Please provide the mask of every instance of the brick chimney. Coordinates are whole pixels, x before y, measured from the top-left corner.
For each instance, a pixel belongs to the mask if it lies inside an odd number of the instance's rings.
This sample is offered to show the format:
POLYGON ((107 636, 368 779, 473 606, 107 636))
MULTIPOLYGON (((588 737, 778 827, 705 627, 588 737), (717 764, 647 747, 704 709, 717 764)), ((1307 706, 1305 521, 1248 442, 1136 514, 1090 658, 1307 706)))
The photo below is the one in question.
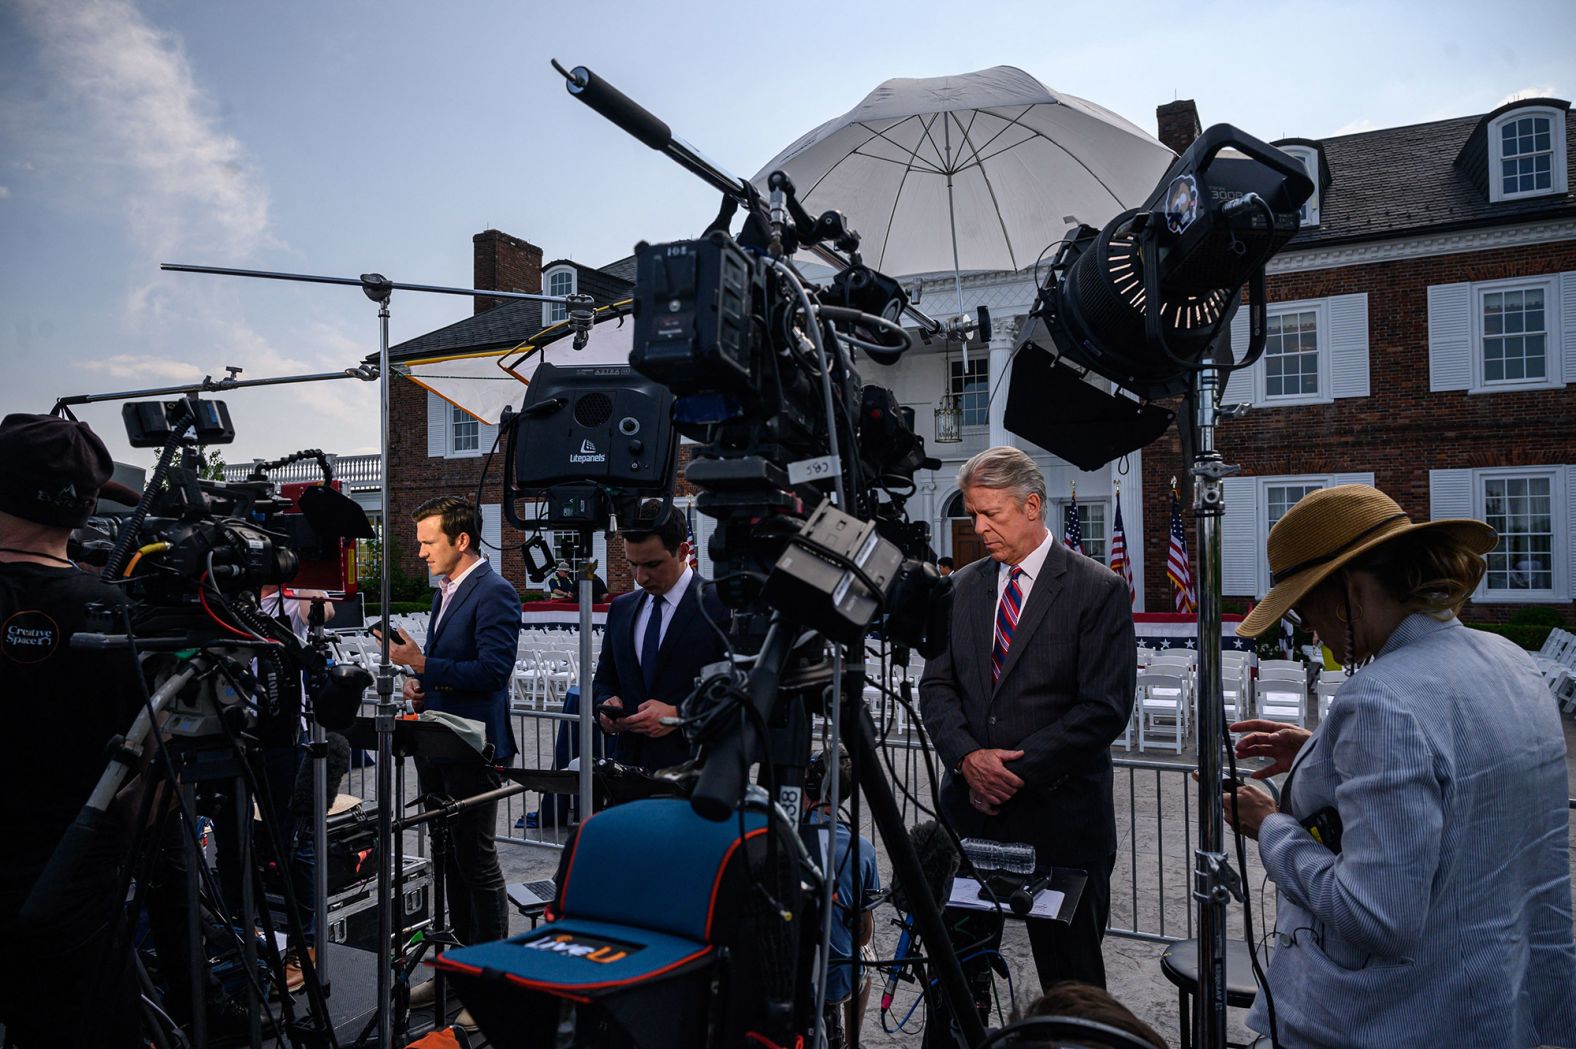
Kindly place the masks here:
POLYGON ((1179 154, 1185 151, 1202 132, 1195 101, 1191 99, 1174 101, 1157 107, 1157 136, 1162 143, 1179 154))
MULTIPOLYGON (((527 242, 494 229, 488 229, 473 237, 474 263, 474 288, 481 289, 541 293, 542 249, 527 242)), ((512 300, 477 297, 474 301, 474 313, 479 313, 512 300)))

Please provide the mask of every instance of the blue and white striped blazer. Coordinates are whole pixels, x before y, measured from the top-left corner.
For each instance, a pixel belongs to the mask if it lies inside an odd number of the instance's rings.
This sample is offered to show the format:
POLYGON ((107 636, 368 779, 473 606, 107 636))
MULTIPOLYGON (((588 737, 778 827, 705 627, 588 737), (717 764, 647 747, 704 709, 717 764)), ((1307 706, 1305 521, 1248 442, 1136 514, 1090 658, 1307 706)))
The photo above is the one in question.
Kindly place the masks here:
MULTIPOLYGON (((1402 621, 1375 661, 1346 683, 1290 773, 1289 812, 1266 818, 1258 838, 1262 863, 1279 890, 1274 954, 1266 976, 1274 996, 1281 1043, 1288 1048, 1485 1047, 1576 1046, 1576 949, 1573 944, 1565 747, 1557 709, 1528 655, 1503 638, 1417 614, 1402 621), (1343 825, 1342 852, 1333 854, 1297 823, 1328 805, 1337 808, 1343 825)), ((1270 1031, 1263 993, 1247 1019, 1258 1032, 1270 1031)))

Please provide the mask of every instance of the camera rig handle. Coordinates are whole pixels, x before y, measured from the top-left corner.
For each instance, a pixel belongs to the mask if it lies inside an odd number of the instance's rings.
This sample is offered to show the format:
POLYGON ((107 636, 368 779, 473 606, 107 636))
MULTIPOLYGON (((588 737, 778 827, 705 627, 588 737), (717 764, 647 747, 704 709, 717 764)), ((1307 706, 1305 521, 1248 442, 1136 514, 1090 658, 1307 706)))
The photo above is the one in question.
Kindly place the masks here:
MULTIPOLYGON (((761 196, 751 183, 734 175, 705 156, 683 139, 673 134, 669 126, 583 65, 568 70, 554 58, 551 65, 565 79, 568 92, 649 147, 663 153, 709 185, 746 208, 761 222, 764 230, 771 230, 771 216, 761 204, 761 196)), ((851 261, 835 248, 824 243, 807 242, 805 248, 839 270, 850 268, 851 261)), ((927 333, 933 336, 943 334, 945 325, 909 303, 903 311, 927 333)))

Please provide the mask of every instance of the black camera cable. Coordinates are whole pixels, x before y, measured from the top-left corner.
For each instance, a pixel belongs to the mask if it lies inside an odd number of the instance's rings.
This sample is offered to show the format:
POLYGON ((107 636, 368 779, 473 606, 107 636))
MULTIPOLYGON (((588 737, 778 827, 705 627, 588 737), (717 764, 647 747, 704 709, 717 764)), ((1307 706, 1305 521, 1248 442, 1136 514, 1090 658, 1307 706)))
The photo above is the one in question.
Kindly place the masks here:
MULTIPOLYGON (((1244 837, 1241 831, 1238 804, 1238 790, 1231 791, 1232 827, 1236 854, 1241 875, 1244 910, 1244 933, 1255 979, 1264 995, 1272 1049, 1281 1049, 1278 1037, 1278 1026, 1272 991, 1261 963, 1255 938, 1244 837)), ((1222 717, 1221 722, 1231 781, 1235 784, 1239 782, 1235 750, 1226 721, 1222 717)))

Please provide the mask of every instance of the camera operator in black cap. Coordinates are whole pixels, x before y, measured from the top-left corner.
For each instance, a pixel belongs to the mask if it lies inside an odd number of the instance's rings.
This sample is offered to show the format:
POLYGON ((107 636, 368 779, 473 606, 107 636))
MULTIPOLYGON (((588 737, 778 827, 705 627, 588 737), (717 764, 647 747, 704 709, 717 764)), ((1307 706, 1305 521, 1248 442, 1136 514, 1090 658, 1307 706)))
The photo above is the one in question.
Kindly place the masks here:
MULTIPOLYGON (((126 655, 75 652, 68 646, 71 635, 84 629, 87 604, 121 605, 120 591, 77 567, 66 555, 70 532, 85 523, 110 480, 113 464, 105 445, 84 423, 48 416, 11 414, 0 423, 0 714, 6 726, 0 737, 0 933, 0 1021, 15 1046, 133 1044, 138 1030, 137 995, 126 938, 118 935, 118 871, 104 871, 104 897, 74 916, 71 929, 19 930, 17 917, 34 883, 105 769, 107 741, 130 726, 138 701, 133 667, 126 655)), ((130 494, 123 486, 113 485, 116 502, 130 494)))

